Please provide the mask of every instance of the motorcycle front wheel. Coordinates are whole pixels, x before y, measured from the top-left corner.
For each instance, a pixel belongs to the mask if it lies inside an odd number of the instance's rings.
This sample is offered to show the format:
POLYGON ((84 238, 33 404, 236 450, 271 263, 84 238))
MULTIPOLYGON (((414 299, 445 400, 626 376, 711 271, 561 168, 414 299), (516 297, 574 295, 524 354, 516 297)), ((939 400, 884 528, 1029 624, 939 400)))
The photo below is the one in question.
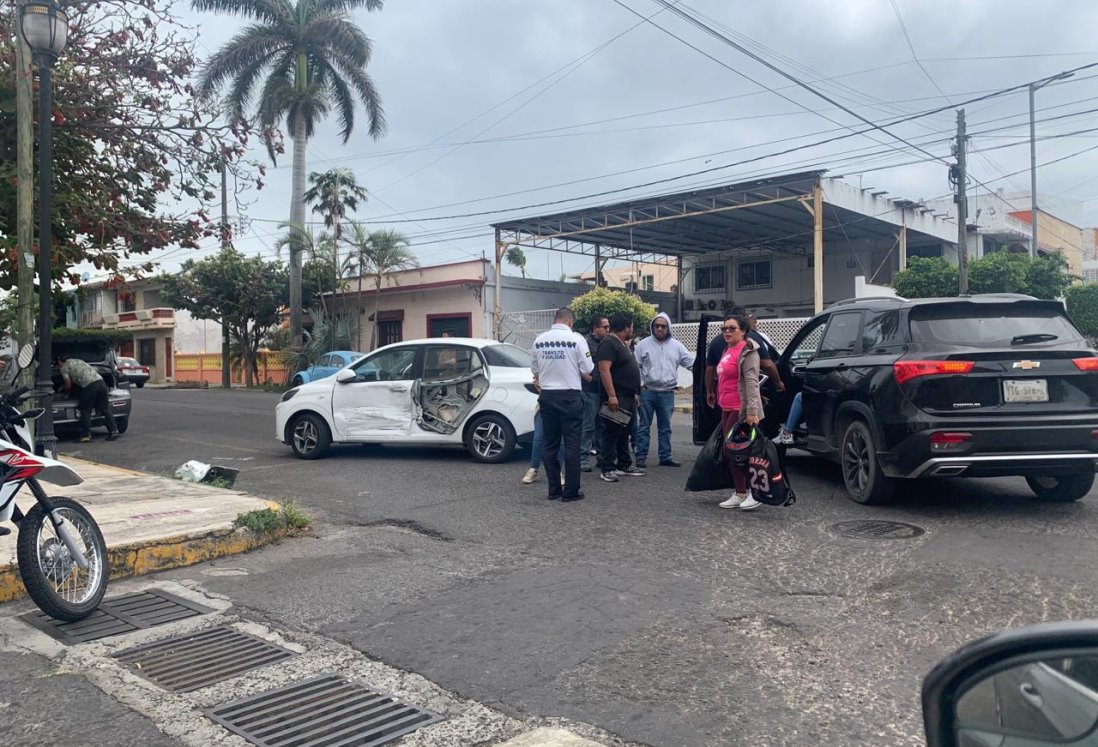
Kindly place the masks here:
POLYGON ((73 622, 85 618, 97 609, 105 593, 109 574, 106 545, 98 526, 88 511, 76 501, 66 498, 50 498, 52 505, 64 520, 88 562, 86 569, 79 566, 60 537, 41 504, 36 504, 19 523, 17 554, 20 575, 29 595, 42 611, 59 620, 73 622))

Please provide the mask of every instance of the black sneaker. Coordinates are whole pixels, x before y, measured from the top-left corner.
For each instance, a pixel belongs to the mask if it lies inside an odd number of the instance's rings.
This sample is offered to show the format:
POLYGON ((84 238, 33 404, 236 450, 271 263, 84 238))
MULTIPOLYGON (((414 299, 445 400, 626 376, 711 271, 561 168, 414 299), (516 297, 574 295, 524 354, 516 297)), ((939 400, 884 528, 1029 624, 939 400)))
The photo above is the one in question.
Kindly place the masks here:
POLYGON ((580 470, 581 468, 581 472, 585 473, 589 473, 593 471, 592 467, 588 464, 582 464, 580 470))
POLYGON ((111 441, 116 440, 119 436, 120 435, 116 432, 112 432, 111 434, 110 432, 106 438, 106 441, 111 441))
POLYGON ((604 471, 600 473, 600 477, 603 481, 610 482, 619 482, 617 475, 615 471, 604 471))
POLYGON ((673 459, 668 459, 659 461, 659 465, 663 467, 682 467, 681 463, 673 459))
POLYGON ((642 469, 646 469, 647 465, 646 460, 642 459, 638 459, 636 462, 636 467, 642 469))
POLYGON ((627 476, 635 476, 637 477, 646 475, 646 471, 636 466, 630 465, 628 468, 616 470, 618 475, 627 476))
POLYGON ((573 496, 567 496, 560 498, 561 502, 572 502, 582 500, 585 498, 585 494, 581 491, 573 496))

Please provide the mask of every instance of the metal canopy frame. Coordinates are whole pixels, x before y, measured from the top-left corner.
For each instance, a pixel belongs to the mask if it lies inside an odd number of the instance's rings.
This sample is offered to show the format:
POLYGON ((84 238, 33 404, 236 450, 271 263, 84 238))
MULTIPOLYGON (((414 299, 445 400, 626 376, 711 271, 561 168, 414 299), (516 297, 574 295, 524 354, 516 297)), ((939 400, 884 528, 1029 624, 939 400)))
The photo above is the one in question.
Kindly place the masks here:
POLYGON ((594 257, 599 272, 602 261, 612 259, 676 266, 678 270, 679 317, 682 311, 682 259, 716 252, 765 247, 775 251, 807 254, 810 245, 814 258, 815 308, 823 309, 823 239, 825 230, 833 230, 846 241, 862 239, 898 239, 906 250, 907 228, 830 203, 825 207, 822 178, 827 170, 813 170, 686 192, 648 197, 608 205, 585 208, 543 216, 520 218, 494 224, 496 269, 494 316, 498 336, 501 265, 507 250, 513 246, 594 257))

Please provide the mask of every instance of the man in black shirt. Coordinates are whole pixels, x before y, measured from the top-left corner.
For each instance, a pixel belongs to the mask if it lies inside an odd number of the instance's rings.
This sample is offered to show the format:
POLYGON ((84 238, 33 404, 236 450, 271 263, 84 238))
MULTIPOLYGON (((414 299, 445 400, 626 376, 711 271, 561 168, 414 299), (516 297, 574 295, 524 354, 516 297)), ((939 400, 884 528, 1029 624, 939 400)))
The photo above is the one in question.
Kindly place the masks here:
MULTIPOLYGON (((597 370, 591 381, 583 383, 583 420, 581 440, 581 472, 591 472, 589 461, 594 450, 599 447, 601 439, 601 424, 597 414, 602 401, 602 387, 597 370)), ((606 315, 599 315, 592 320, 591 331, 586 337, 592 361, 594 361, 601 342, 608 336, 610 328, 609 319, 606 315)))
POLYGON ((617 482, 620 476, 643 476, 646 472, 634 466, 629 446, 629 439, 637 413, 641 380, 639 367, 629 345, 633 332, 633 320, 628 314, 618 313, 610 318, 610 334, 600 343, 595 359, 603 389, 603 401, 611 412, 625 412, 629 414, 628 422, 620 423, 603 417, 602 428, 602 445, 599 456, 601 479, 608 482, 617 482))

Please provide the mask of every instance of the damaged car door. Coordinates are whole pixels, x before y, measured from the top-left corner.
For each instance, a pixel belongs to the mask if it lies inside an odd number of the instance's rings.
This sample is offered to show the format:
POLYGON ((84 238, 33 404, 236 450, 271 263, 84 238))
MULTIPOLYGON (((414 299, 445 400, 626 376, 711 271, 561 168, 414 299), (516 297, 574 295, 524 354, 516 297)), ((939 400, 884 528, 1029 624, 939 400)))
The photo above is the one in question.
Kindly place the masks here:
POLYGON ((413 402, 417 423, 423 430, 448 436, 458 430, 488 390, 489 384, 488 372, 479 353, 475 348, 457 345, 428 345, 425 352, 422 378, 416 381, 413 388, 413 402))
POLYGON ((339 441, 377 441, 405 439, 411 431, 413 421, 412 402, 412 386, 416 377, 417 346, 409 346, 383 350, 360 361, 350 369, 355 372, 355 378, 345 381, 334 380, 332 400, 333 417, 339 441))

